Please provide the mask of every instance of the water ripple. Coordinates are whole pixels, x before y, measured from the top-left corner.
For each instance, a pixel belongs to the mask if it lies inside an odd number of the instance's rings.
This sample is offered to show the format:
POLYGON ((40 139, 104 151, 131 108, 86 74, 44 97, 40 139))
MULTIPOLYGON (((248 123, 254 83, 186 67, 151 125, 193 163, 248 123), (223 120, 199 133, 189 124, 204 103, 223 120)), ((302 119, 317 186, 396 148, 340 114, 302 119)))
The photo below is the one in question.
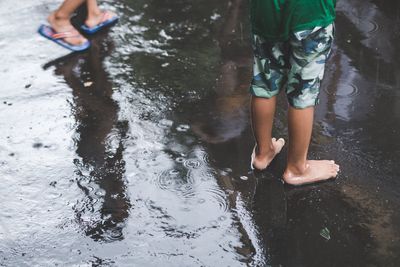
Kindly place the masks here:
POLYGON ((190 126, 185 124, 181 124, 183 125, 180 125, 175 129, 179 132, 187 132, 190 128, 190 126))
POLYGON ((184 163, 185 162, 185 158, 181 157, 178 157, 174 160, 179 163, 184 163))
POLYGON ((333 91, 333 89, 334 88, 330 87, 324 89, 327 94, 330 95, 340 97, 350 97, 357 96, 359 93, 359 89, 356 85, 352 84, 343 84, 336 90, 338 91, 333 91))
POLYGON ((372 20, 368 21, 363 21, 359 26, 363 32, 368 33, 366 34, 370 35, 377 32, 380 28, 377 22, 376 22, 372 20))
POLYGON ((191 169, 196 169, 200 167, 202 166, 200 165, 202 165, 200 161, 196 159, 187 159, 189 160, 185 160, 183 164, 186 168, 191 169))
POLYGON ((215 201, 217 203, 221 210, 225 212, 228 211, 229 205, 227 201, 226 194, 224 191, 218 188, 211 188, 206 190, 210 195, 211 201, 215 201))
POLYGON ((160 189, 169 191, 177 193, 182 196, 186 198, 191 198, 195 195, 194 192, 194 186, 195 182, 191 173, 192 172, 185 170, 172 169, 166 170, 161 172, 157 177, 156 181, 157 185, 160 189))
POLYGON ((203 149, 198 149, 200 150, 196 151, 196 157, 198 158, 206 165, 210 164, 211 162, 209 154, 203 149))

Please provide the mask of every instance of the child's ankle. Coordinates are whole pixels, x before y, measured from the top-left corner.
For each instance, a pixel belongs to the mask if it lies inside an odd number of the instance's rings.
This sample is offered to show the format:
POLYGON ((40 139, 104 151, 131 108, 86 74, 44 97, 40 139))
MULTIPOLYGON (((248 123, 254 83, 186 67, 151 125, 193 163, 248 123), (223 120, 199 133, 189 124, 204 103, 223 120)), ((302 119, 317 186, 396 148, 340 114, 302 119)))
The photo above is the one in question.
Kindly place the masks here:
POLYGON ((97 18, 102 15, 103 12, 101 10, 97 8, 97 9, 92 10, 88 11, 87 20, 92 20, 97 18))
POLYGON ((256 152, 256 156, 259 157, 267 157, 274 154, 275 150, 274 152, 274 147, 271 142, 271 144, 269 146, 265 147, 258 147, 257 145, 256 152))
POLYGON ((60 21, 66 21, 70 19, 70 14, 66 14, 65 12, 58 10, 55 11, 51 14, 49 15, 52 16, 55 20, 60 21))
POLYGON ((304 161, 300 162, 288 162, 285 171, 285 173, 288 173, 296 175, 304 174, 307 168, 307 163, 304 161))

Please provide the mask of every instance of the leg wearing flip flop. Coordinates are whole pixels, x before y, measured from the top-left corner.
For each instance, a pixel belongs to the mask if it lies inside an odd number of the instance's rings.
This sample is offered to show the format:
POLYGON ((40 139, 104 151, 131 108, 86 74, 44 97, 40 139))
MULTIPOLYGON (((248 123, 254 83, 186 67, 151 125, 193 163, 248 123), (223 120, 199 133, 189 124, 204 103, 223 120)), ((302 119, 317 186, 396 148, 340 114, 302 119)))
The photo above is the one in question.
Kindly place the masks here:
POLYGON ((276 96, 269 99, 265 98, 255 97, 253 95, 251 103, 252 123, 253 130, 257 145, 255 151, 255 156, 253 164, 253 167, 260 170, 265 169, 270 163, 273 159, 281 150, 284 144, 284 140, 282 139, 277 140, 271 136, 276 104, 276 96))
POLYGON ((87 41, 84 37, 80 35, 72 25, 70 21, 70 17, 76 10, 79 6, 83 4, 86 0, 65 0, 60 7, 49 15, 48 20, 51 27, 57 32, 74 32, 74 35, 79 35, 79 37, 68 37, 64 38, 65 42, 74 45, 79 45, 84 43, 87 41))
POLYGON ((97 0, 86 0, 88 12, 88 16, 85 22, 86 26, 90 28, 95 26, 102 22, 104 20, 109 19, 115 16, 116 16, 116 14, 110 11, 106 11, 106 13, 100 9, 97 3, 97 0))
MULTIPOLYGON (((87 5, 88 14, 87 18, 86 23, 89 22, 95 21, 96 19, 100 19, 102 15, 102 12, 99 7, 97 3, 97 0, 88 0, 86 1, 87 5)), ((88 25, 88 24, 86 25, 91 27, 95 25, 88 25)), ((97 24, 96 22, 95 26, 97 24)))

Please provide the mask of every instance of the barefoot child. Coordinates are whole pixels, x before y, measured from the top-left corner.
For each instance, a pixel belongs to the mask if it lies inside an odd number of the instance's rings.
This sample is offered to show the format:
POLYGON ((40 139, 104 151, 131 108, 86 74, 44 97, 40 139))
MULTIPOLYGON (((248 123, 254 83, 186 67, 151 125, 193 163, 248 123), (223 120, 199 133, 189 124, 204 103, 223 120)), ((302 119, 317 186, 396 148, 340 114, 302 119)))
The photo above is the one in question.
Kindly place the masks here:
POLYGON ((331 49, 334 33, 335 5, 337 0, 251 0, 251 16, 254 46, 254 74, 250 90, 252 95, 252 101, 251 105, 253 130, 256 142, 252 157, 252 167, 261 170, 265 169, 281 150, 285 143, 284 139, 276 139, 271 136, 277 96, 281 90, 285 90, 289 104, 288 111, 289 146, 287 164, 283 177, 286 183, 296 185, 311 183, 336 177, 340 167, 334 161, 324 160, 308 160, 307 155, 311 137, 314 111, 314 107, 318 102, 318 98, 321 80, 324 74, 325 64, 331 49))
POLYGON ((77 10, 79 6, 86 3, 88 12, 86 22, 81 26, 81 30, 87 34, 93 34, 105 27, 114 23, 118 20, 118 16, 112 12, 108 11, 102 11, 98 6, 96 0, 65 0, 58 9, 50 14, 48 18, 49 26, 45 25, 41 25, 38 31, 41 35, 70 50, 75 51, 83 51, 90 47, 89 41, 80 34, 73 26, 70 21, 72 14, 77 10))

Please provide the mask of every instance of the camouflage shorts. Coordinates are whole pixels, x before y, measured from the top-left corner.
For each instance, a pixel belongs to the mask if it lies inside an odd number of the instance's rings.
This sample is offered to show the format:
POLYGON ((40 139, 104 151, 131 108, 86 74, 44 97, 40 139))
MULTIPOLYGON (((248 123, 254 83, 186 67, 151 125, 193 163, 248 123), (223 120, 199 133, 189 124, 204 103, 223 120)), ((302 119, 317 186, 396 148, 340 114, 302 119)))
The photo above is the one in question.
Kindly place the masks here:
POLYGON ((318 99, 320 84, 324 74, 325 66, 326 61, 330 53, 334 34, 334 25, 331 24, 325 27, 317 27, 311 30, 302 31, 291 34, 289 41, 270 43, 258 35, 254 35, 254 66, 253 70, 254 74, 250 90, 252 95, 257 97, 268 98, 275 96, 285 87, 289 104, 293 107, 298 108, 304 108, 314 106, 318 103, 318 99))

